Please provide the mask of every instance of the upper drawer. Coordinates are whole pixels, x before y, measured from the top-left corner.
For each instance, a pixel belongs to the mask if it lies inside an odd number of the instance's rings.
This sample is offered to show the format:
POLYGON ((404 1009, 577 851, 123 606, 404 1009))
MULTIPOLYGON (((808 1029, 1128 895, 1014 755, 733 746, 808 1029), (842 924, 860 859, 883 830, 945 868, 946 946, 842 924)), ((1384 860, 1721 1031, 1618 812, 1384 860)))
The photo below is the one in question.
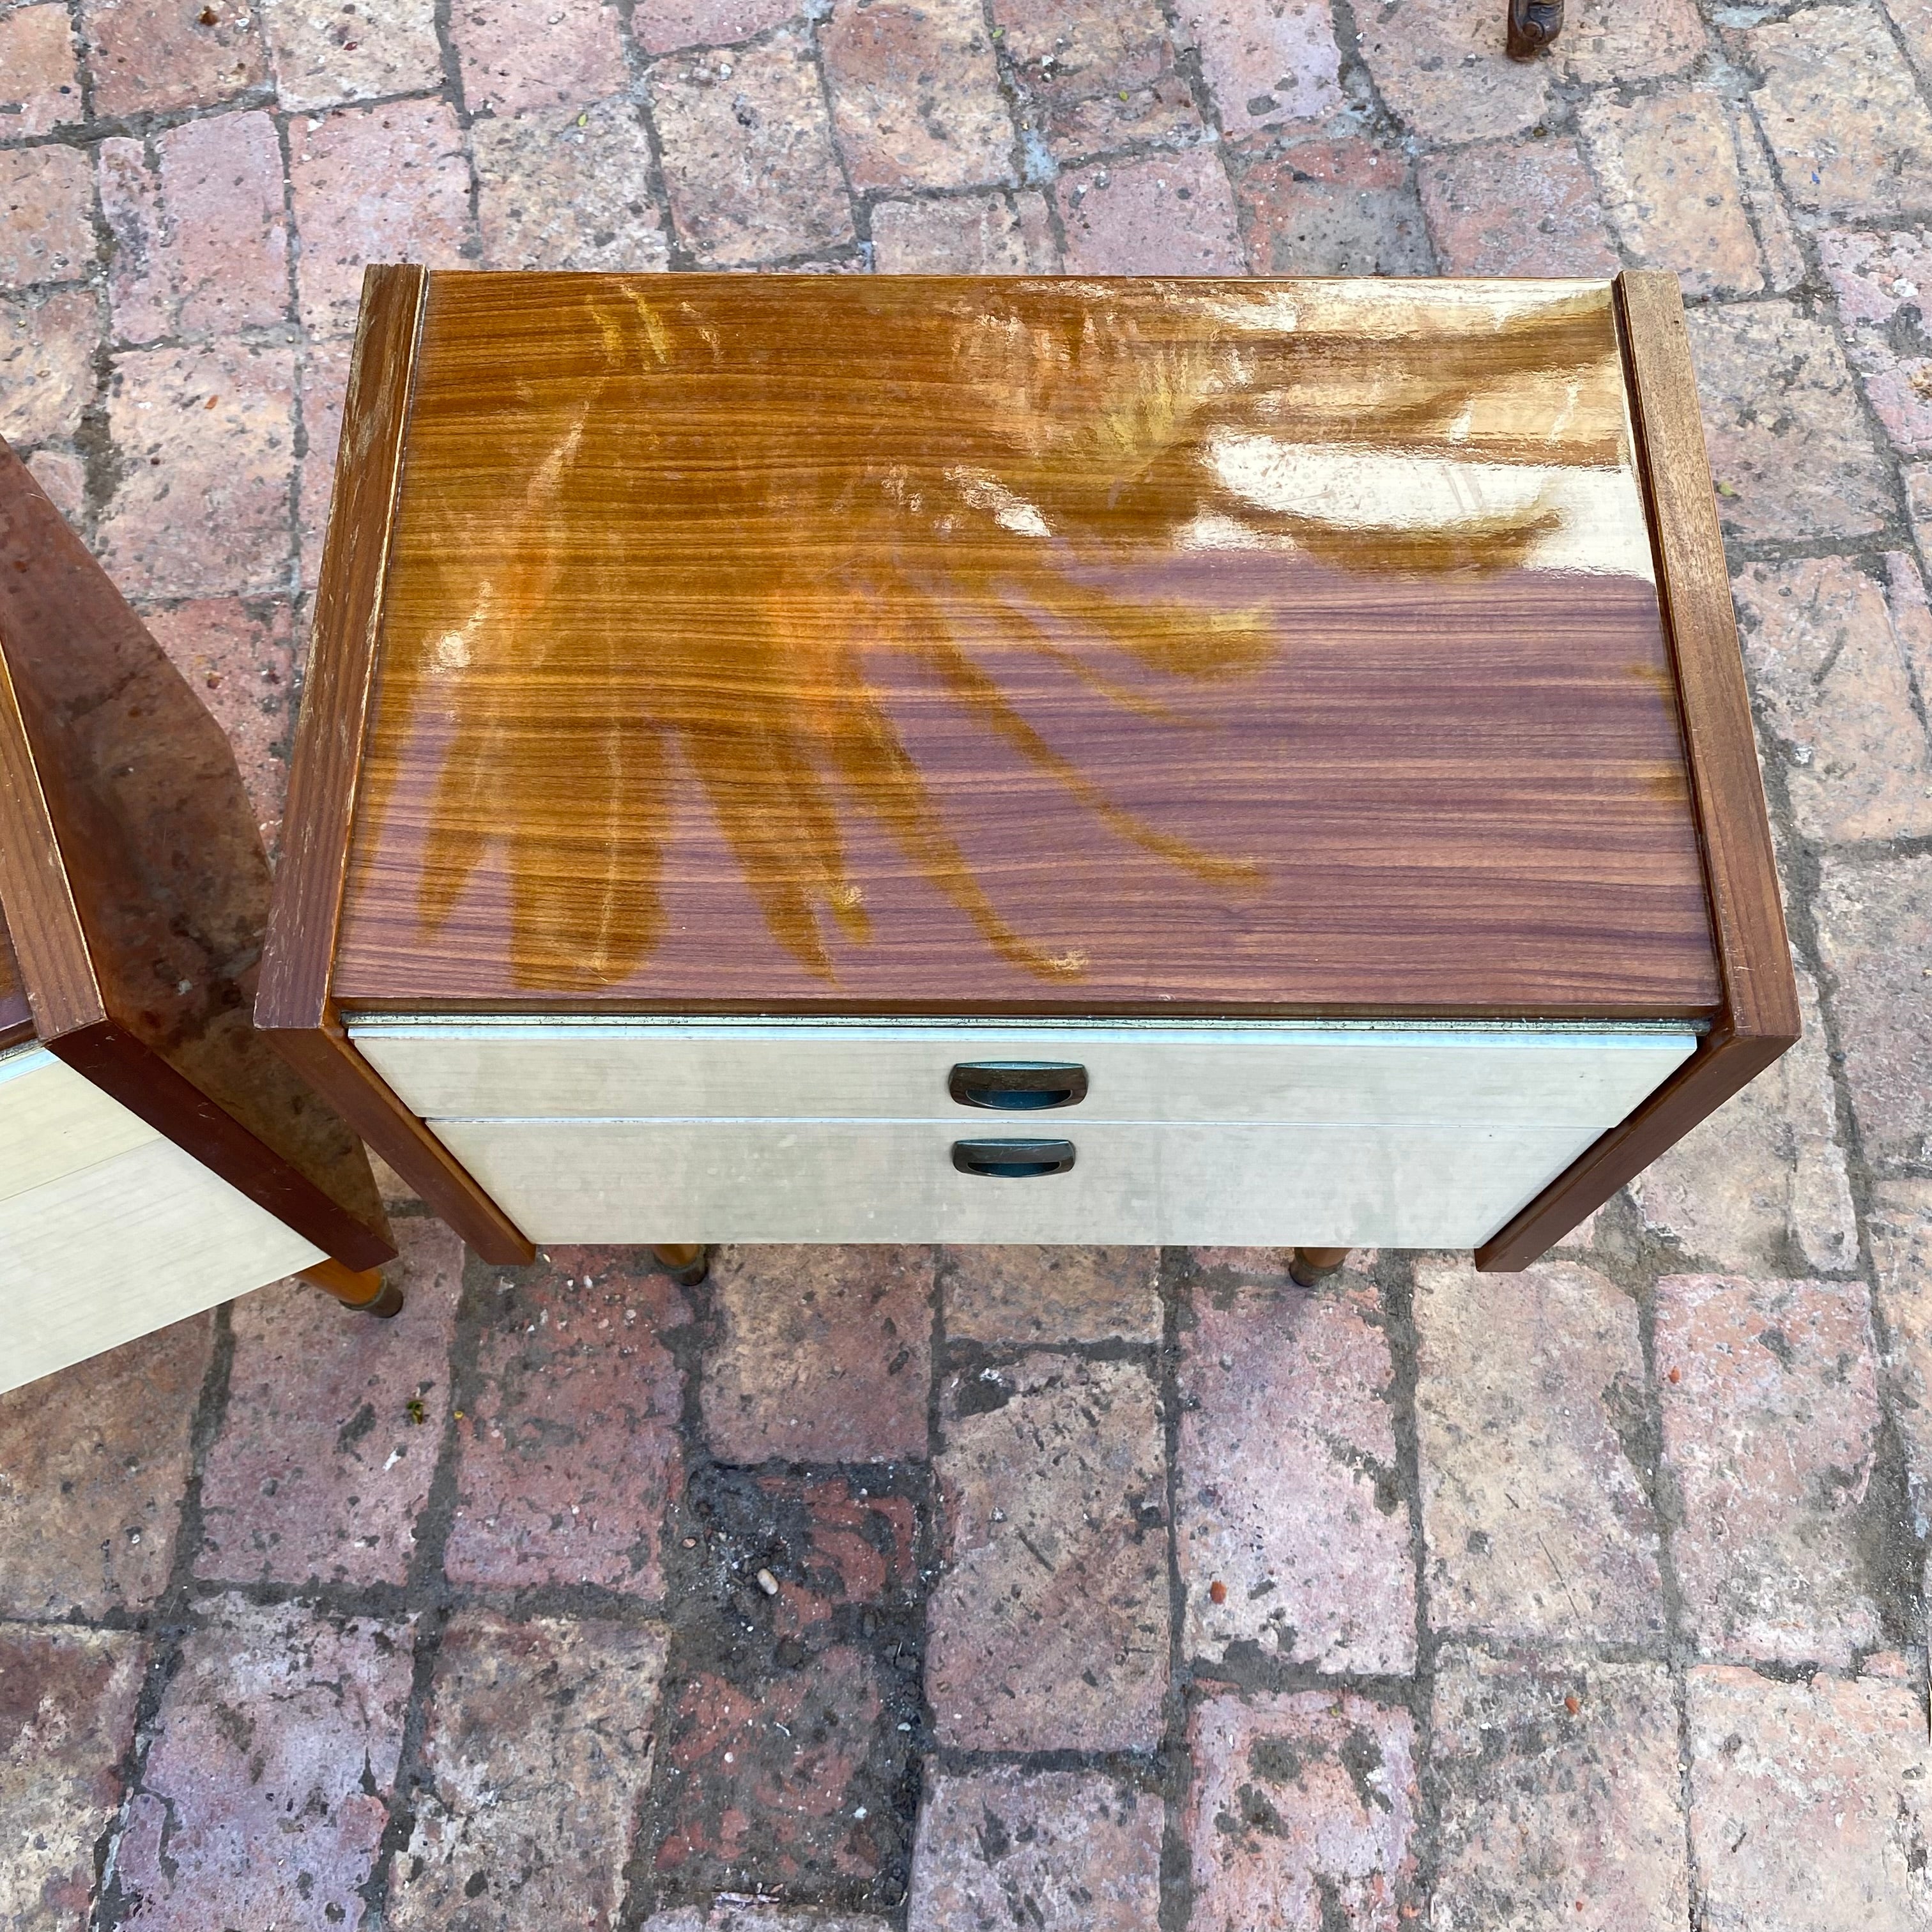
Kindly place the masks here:
POLYGON ((1051 1026, 572 1019, 410 1021, 350 1018, 350 1037, 405 1103, 424 1118, 991 1119, 949 1096, 954 1067, 1010 1060, 1070 1064, 1084 1070, 1088 1094, 1063 1117, 1128 1121, 1362 1122, 1606 1127, 1622 1120, 1694 1050, 1692 1032, 1639 1026, 1538 1029, 1494 1025, 1388 1028, 1293 1024, 1051 1026))

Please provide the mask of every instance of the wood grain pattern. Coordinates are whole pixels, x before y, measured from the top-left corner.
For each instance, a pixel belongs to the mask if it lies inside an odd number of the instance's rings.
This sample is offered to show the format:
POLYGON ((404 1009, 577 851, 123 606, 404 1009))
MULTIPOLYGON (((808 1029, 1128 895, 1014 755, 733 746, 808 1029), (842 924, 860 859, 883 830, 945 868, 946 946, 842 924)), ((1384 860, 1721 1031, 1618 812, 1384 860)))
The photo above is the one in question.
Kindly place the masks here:
POLYGON ((0 917, 0 1053, 32 1041, 34 1037, 31 1010, 4 919, 0 917))
MULTIPOLYGON (((455 274, 429 277, 382 610, 380 654, 329 996, 356 1008, 806 1012, 1370 1012, 1701 1016, 1716 1010, 1720 987, 1606 284, 1078 282, 455 274)), ((270 1024, 318 1023, 326 883, 336 878, 359 714, 332 681, 367 674, 373 604, 331 622, 296 776, 327 746, 348 778, 305 781, 285 938, 309 963, 274 980, 270 1024)))
POLYGON ((330 1016, 330 977, 342 897, 343 870, 361 770, 364 728, 375 666, 391 529, 426 277, 420 267, 380 266, 368 268, 345 401, 330 518, 316 590, 310 648, 284 821, 284 842, 257 1000, 256 1022, 267 1030, 321 1027, 330 1016))
POLYGON ((368 268, 346 393, 329 524, 318 584, 310 650, 284 818, 284 842, 255 1009, 255 1022, 291 1066, 342 1113, 470 1244, 494 1261, 526 1261, 534 1251, 346 1042, 335 1019, 331 984, 350 831, 361 777, 364 734, 376 670, 385 579, 427 277, 420 267, 379 266, 368 268))
POLYGON ((1487 1272, 1523 1268, 1785 1052, 1801 1034, 1800 1016, 1730 592, 1678 284, 1668 274, 1628 272, 1617 286, 1645 478, 1655 536, 1723 991, 1720 1016, 1691 1059, 1641 1107, 1476 1252, 1476 1265, 1487 1272))
POLYGON ((227 739, 10 450, 0 444, 0 896, 37 1035, 50 1050, 313 1244, 361 1267, 394 1254, 366 1155, 343 1123, 300 1083, 252 1027, 249 1012, 269 896, 268 866, 227 739))

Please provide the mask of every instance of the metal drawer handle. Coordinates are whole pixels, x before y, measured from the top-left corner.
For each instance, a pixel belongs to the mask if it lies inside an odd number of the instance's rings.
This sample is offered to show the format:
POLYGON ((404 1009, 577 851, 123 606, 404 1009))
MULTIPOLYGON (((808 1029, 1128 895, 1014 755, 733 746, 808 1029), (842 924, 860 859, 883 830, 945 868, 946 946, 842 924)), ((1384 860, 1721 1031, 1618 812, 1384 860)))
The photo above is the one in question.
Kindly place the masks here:
POLYGON ((1014 1138, 961 1140, 952 1144, 952 1165, 961 1172, 996 1178, 1026 1178, 1066 1172, 1075 1166, 1076 1148, 1070 1142, 1058 1139, 1032 1139, 1014 1138))
POLYGON ((1073 1106, 1086 1098, 1089 1084, 1085 1067, 1073 1064, 1002 1061, 964 1064, 954 1066, 949 1079, 949 1094, 955 1102, 970 1106, 1006 1111, 1045 1110, 1073 1106))

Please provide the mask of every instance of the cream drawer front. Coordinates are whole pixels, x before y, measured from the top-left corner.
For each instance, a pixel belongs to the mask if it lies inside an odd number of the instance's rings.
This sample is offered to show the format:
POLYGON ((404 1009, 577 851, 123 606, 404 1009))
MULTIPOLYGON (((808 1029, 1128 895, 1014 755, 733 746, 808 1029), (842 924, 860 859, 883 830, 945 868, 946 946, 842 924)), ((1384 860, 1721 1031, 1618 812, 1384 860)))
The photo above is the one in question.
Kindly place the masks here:
POLYGON ((44 1048, 32 1047, 0 1058, 0 1202, 110 1159, 159 1138, 154 1128, 44 1048))
POLYGON ((16 1387, 285 1276, 322 1258, 321 1251, 166 1139, 152 1136, 146 1143, 0 1199, 0 1390, 16 1387))
POLYGON ((424 1118, 994 1120, 1014 1115, 958 1105, 948 1096, 948 1076, 956 1064, 992 1060, 1072 1063, 1086 1070, 1088 1096, 1078 1105, 1029 1115, 1034 1120, 1362 1122, 1605 1128, 1622 1120, 1694 1050, 1693 1033, 1635 1027, 1539 1030, 1496 1026, 1398 1029, 1298 1025, 1082 1026, 497 1020, 402 1022, 351 1018, 354 1042, 409 1108, 424 1118))
POLYGON ((951 1161, 956 1139, 1012 1136, 1012 1118, 979 1113, 970 1120, 433 1120, 428 1124, 528 1236, 540 1242, 912 1242, 1472 1246, 1486 1238, 1591 1144, 1597 1130, 1552 1127, 1224 1126, 1088 1123, 1036 1115, 1024 1131, 1070 1139, 1077 1152, 1071 1172, 1013 1179, 961 1173, 951 1161))

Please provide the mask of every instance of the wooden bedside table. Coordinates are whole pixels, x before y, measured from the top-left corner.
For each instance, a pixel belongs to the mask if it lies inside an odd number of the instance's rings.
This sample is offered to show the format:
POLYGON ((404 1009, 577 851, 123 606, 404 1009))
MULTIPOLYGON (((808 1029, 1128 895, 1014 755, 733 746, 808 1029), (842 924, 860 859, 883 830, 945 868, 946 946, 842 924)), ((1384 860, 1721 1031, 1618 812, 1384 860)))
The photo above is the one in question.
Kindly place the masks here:
POLYGON ((1301 1244, 1304 1273, 1358 1244, 1472 1247, 1486 1269, 1525 1265, 1796 1038, 1797 1005, 1675 282, 1285 282, 442 274, 388 267, 368 274, 258 1017, 287 1054, 477 1250, 507 1261, 542 1240, 1301 1244))
POLYGON ((249 1011, 269 897, 268 868, 250 805, 224 734, 14 454, 0 442, 0 1389, 10 1388, 287 1274, 302 1271, 351 1306, 393 1313, 401 1303, 375 1270, 395 1252, 364 1150, 332 1109, 306 1088, 251 1026, 249 1011))

